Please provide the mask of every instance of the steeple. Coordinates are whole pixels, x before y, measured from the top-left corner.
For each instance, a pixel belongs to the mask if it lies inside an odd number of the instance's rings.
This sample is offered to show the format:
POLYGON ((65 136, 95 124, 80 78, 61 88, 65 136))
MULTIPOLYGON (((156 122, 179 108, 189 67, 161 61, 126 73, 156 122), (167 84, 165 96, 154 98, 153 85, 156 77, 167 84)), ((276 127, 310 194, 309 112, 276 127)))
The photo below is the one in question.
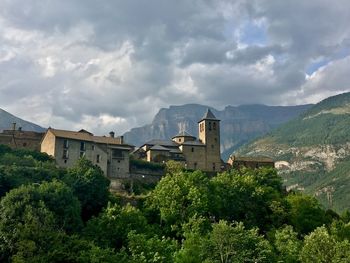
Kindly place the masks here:
POLYGON ((199 122, 202 122, 204 120, 218 120, 209 108, 208 108, 206 112, 202 118, 199 122))

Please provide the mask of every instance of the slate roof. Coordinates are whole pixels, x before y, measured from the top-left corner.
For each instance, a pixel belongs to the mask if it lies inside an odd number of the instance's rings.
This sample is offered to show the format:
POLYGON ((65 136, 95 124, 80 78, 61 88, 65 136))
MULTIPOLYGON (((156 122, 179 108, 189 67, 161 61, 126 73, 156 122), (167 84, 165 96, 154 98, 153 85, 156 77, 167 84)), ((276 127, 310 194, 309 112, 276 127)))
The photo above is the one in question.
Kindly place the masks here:
POLYGON ((203 120, 218 120, 215 116, 211 111, 209 108, 208 108, 206 112, 202 118, 199 122, 201 122, 203 120))
POLYGON ((163 151, 169 151, 171 150, 160 145, 156 145, 152 147, 151 146, 150 150, 163 151))
POLYGON ((165 140, 155 139, 150 141, 149 141, 144 144, 145 145, 152 145, 150 146, 156 145, 160 145, 166 147, 179 147, 177 146, 179 145, 174 142, 170 140, 165 140))
POLYGON ((195 138, 197 137, 193 136, 187 132, 185 131, 181 131, 183 132, 180 132, 172 138, 181 137, 188 137, 195 138))

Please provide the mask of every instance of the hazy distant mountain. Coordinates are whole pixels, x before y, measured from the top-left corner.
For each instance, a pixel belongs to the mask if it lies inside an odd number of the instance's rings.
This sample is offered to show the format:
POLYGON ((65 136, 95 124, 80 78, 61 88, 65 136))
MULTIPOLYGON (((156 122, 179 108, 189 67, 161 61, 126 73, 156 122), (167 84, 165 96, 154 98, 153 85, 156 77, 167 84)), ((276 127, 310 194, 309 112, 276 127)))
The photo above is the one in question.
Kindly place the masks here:
POLYGON ((204 114, 207 108, 210 108, 217 118, 221 120, 221 147, 223 159, 226 160, 230 154, 241 145, 269 132, 272 129, 277 127, 302 113, 313 105, 289 106, 245 105, 236 107, 232 106, 227 106, 224 110, 220 111, 208 106, 193 104, 178 106, 170 106, 170 108, 164 108, 159 111, 153 119, 152 123, 138 128, 134 128, 124 134, 125 140, 129 143, 139 146, 151 139, 168 139, 175 135, 180 131, 184 130, 198 137, 198 128, 197 124, 204 114))
POLYGON ((281 174, 284 178, 285 185, 290 188, 295 188, 317 196, 326 207, 341 211, 345 209, 350 209, 350 128, 350 93, 346 93, 328 98, 315 105, 297 118, 281 126, 266 136, 262 137, 238 150, 235 154, 242 155, 249 155, 253 156, 262 155, 273 157, 281 167, 281 174))
POLYGON ((17 130, 21 126, 23 130, 28 131, 32 131, 41 132, 45 131, 45 129, 33 123, 26 121, 15 116, 1 109, 0 110, 0 131, 5 130, 12 129, 12 124, 15 123, 16 123, 17 130))

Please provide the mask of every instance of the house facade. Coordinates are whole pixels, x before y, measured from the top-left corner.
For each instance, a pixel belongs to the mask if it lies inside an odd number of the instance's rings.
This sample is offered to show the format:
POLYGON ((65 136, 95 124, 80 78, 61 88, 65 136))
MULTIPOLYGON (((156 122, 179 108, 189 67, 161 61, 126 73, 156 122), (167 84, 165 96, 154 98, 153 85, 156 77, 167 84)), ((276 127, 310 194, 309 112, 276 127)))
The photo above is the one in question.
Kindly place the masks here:
POLYGON ((46 132, 41 143, 41 152, 44 152, 55 158, 56 163, 59 167, 66 168, 72 167, 80 157, 84 157, 100 167, 106 176, 111 179, 113 184, 113 178, 127 178, 129 175, 129 154, 134 147, 123 143, 123 137, 114 137, 114 133, 112 131, 109 137, 103 136, 95 136, 91 133, 85 130, 81 130, 77 132, 49 128, 46 132))
POLYGON ((164 162, 168 160, 174 160, 180 162, 188 169, 199 170, 211 172, 216 172, 221 171, 223 164, 220 153, 220 120, 216 118, 212 112, 208 109, 201 120, 198 123, 198 139, 187 132, 183 131, 173 137, 172 140, 152 140, 143 144, 140 148, 133 152, 134 157, 137 159, 142 159, 151 162, 164 162))
POLYGON ((16 123, 13 123, 13 125, 12 129, 7 130, 3 130, 0 134, 0 144, 6 145, 12 148, 13 149, 21 149, 34 150, 39 151, 40 149, 40 143, 44 135, 44 132, 25 131, 20 127, 19 126, 17 130, 16 128, 16 123))

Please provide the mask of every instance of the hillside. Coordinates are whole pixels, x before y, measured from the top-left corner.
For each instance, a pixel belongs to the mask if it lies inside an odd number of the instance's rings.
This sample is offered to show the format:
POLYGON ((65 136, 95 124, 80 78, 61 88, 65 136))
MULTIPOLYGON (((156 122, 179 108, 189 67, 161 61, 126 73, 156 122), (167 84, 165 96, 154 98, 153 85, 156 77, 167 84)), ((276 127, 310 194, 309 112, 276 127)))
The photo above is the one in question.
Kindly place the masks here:
POLYGON ((278 128, 266 136, 240 148, 235 154, 240 155, 266 155, 274 158, 280 168, 280 172, 284 178, 284 182, 289 189, 298 189, 317 196, 326 207, 341 211, 345 209, 350 209, 350 191, 348 191, 350 183, 350 93, 346 93, 328 98, 317 104, 295 119, 278 128))
POLYGON ((207 108, 211 109, 217 118, 221 119, 221 148, 223 160, 226 160, 230 153, 242 145, 268 132, 309 109, 312 105, 290 106, 271 106, 259 105, 227 106, 221 111, 212 108, 207 106, 195 104, 189 104, 180 106, 171 106, 167 109, 163 108, 155 116, 152 123, 139 128, 135 128, 124 134, 125 139, 129 143, 139 146, 152 139, 168 139, 175 135, 181 130, 185 130, 195 136, 198 136, 198 129, 197 122, 201 119, 207 108))
POLYGON ((16 123, 16 127, 22 127, 23 130, 30 131, 42 132, 46 130, 45 129, 33 123, 26 121, 15 116, 1 109, 0 110, 0 131, 8 129, 11 129, 13 123, 16 123))

